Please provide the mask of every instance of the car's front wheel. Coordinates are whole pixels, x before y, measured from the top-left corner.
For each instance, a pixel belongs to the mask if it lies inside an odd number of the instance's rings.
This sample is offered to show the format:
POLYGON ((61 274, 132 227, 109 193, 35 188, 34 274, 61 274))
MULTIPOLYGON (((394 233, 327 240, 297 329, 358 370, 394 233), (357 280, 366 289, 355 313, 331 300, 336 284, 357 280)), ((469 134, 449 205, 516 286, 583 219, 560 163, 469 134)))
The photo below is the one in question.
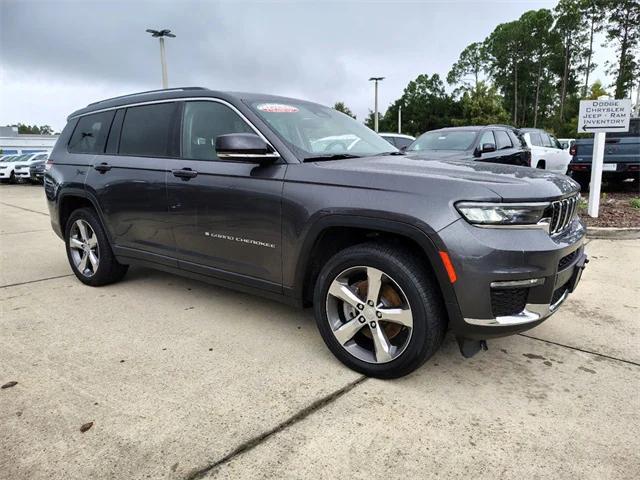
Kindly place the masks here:
POLYGON ((111 249, 105 232, 99 219, 93 210, 86 208, 81 208, 72 213, 67 222, 65 232, 65 241, 68 259, 73 272, 79 280, 88 285, 95 286, 105 285, 120 280, 126 273, 128 266, 120 264, 116 259, 111 249))
POLYGON ((382 378, 394 378, 406 375, 420 366, 438 350, 445 332, 447 321, 439 291, 431 274, 420 264, 420 260, 406 249, 384 244, 368 243, 347 248, 333 256, 326 264, 320 273, 315 287, 314 306, 316 321, 324 341, 337 358, 350 368, 370 376, 382 378))

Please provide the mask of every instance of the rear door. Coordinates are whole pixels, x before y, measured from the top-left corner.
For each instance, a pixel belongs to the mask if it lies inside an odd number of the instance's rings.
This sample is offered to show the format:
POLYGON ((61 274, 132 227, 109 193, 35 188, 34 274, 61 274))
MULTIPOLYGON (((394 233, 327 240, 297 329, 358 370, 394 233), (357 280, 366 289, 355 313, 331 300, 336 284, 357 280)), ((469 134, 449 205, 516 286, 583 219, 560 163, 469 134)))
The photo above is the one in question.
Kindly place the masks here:
POLYGON ((184 102, 182 128, 182 159, 170 159, 167 180, 169 209, 176 245, 176 254, 181 269, 280 292, 282 283, 281 264, 281 195, 286 164, 279 163, 262 166, 258 164, 224 160, 217 157, 214 142, 219 135, 233 133, 252 133, 256 132, 240 112, 229 103, 215 99, 184 102))
POLYGON ((105 151, 96 155, 87 177, 86 187, 98 200, 106 226, 117 255, 133 257, 177 267, 173 235, 167 212, 166 174, 169 158, 178 156, 179 148, 179 102, 162 102, 120 109, 115 113, 105 151))

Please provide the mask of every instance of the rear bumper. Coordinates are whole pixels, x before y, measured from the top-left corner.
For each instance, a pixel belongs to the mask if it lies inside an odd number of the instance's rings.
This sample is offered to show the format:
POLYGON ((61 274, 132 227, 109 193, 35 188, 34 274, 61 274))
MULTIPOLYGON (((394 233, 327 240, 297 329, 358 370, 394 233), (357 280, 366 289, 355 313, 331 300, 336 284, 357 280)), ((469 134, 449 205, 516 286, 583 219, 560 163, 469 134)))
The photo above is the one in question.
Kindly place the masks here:
MULTIPOLYGON (((636 177, 640 176, 640 162, 627 162, 623 163, 609 162, 605 162, 603 166, 615 164, 615 170, 603 170, 603 178, 611 177, 610 178, 623 176, 626 177, 636 177)), ((573 162, 569 164, 569 171, 573 174, 590 174, 592 169, 591 163, 573 162)))
POLYGON ((461 316, 450 320, 450 327, 456 335, 471 339, 484 339, 514 334, 534 327, 555 313, 574 289, 586 261, 583 247, 585 229, 577 217, 565 232, 555 238, 540 229, 483 229, 471 226, 463 219, 438 232, 446 246, 458 276, 457 281, 453 285, 461 316))

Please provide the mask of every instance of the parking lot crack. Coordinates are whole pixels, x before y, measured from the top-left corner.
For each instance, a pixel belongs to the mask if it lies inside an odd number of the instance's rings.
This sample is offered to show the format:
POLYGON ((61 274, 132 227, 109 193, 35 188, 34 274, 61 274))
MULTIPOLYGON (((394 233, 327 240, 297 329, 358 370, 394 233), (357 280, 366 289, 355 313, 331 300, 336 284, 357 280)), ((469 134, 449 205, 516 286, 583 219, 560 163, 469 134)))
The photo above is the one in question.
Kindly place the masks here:
POLYGON ((629 360, 619 358, 597 352, 591 351, 568 345, 544 339, 521 333, 517 335, 527 338, 558 346, 566 348, 596 356, 609 359, 615 361, 624 363, 640 367, 640 363, 629 360))
POLYGON ((73 274, 64 274, 66 275, 61 275, 50 277, 43 278, 34 280, 4 285, 0 285, 0 289, 18 286, 34 283, 63 278, 73 276, 73 274))
POLYGON ((200 479, 214 470, 218 467, 251 450, 267 440, 272 436, 305 419, 312 414, 335 401, 365 381, 368 377, 360 376, 360 377, 341 388, 313 402, 284 421, 272 428, 244 442, 223 457, 202 468, 194 470, 185 477, 185 480, 193 480, 200 479))
POLYGON ((50 216, 49 215, 48 213, 41 212, 36 210, 30 209, 15 205, 4 202, 0 202, 0 204, 18 209, 25 211, 32 212, 30 213, 35 213, 46 216, 50 216))

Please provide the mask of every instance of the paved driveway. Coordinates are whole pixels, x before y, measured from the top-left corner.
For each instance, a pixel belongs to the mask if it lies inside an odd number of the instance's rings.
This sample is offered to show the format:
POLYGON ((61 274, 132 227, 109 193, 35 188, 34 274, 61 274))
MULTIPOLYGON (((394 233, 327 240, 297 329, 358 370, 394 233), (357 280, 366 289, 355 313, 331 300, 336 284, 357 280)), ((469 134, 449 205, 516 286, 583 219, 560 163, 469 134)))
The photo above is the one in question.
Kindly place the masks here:
POLYGON ((0 390, 0 479, 285 478, 545 478, 635 479, 640 469, 640 261, 640 241, 591 241, 587 248, 592 259, 578 291, 552 319, 523 335, 489 342, 489 350, 469 360, 463 359, 449 336, 441 352, 417 372, 397 381, 368 380, 340 365, 323 345, 311 314, 259 298, 146 269, 132 268, 122 283, 95 289, 81 285, 70 273, 62 242, 52 233, 41 187, 0 185, 0 384, 17 380, 16 386, 0 390), (94 424, 83 434, 79 428, 90 422, 94 424))

